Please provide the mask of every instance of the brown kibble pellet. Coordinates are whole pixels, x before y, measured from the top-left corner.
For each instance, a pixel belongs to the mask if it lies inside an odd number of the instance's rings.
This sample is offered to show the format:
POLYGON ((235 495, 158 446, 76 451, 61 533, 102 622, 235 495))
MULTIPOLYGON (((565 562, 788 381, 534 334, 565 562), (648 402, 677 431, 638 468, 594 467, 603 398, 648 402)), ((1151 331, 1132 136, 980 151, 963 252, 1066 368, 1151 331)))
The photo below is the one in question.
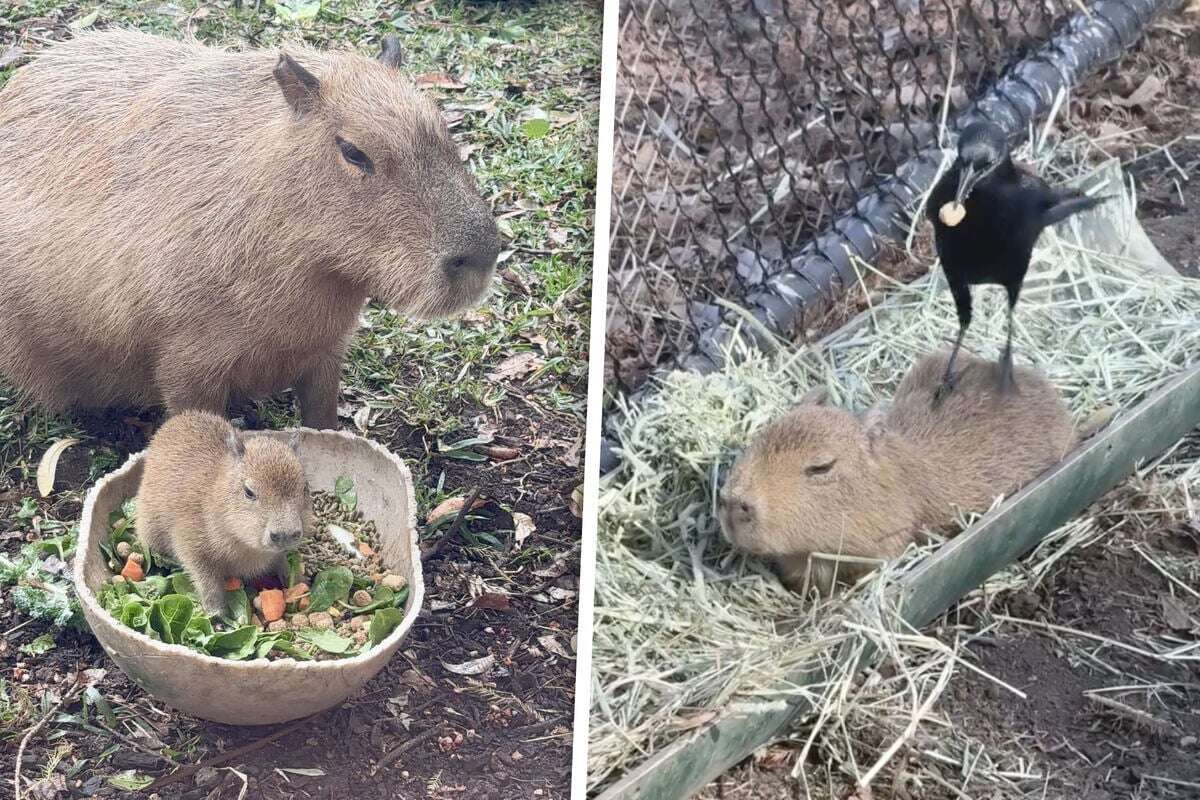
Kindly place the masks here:
POLYGON ((327 629, 333 627, 333 620, 329 613, 323 612, 314 612, 308 616, 310 627, 321 629, 327 629))
POLYGON ((123 541, 116 544, 115 551, 117 555, 120 559, 125 559, 131 554, 131 545, 127 542, 123 541))
POLYGON ((351 600, 354 606, 365 606, 374 601, 370 594, 365 590, 359 589, 353 593, 351 600))
POLYGON ((383 575, 381 585, 394 591, 398 591, 407 585, 407 580, 402 576, 390 573, 383 575))
POLYGON ((283 631, 288 629, 288 623, 282 619, 271 621, 267 626, 267 632, 276 632, 283 631))

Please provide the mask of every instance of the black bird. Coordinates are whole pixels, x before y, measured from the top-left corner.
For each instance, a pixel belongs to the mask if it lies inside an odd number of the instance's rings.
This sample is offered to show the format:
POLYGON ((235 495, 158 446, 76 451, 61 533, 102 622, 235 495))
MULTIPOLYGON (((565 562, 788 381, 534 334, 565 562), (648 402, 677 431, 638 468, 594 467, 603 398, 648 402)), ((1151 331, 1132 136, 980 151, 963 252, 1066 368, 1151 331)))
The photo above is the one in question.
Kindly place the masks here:
POLYGON ((1042 230, 1080 211, 1094 207, 1111 196, 1090 197, 1072 189, 1054 189, 1039 177, 1020 171, 1012 161, 1004 132, 989 121, 970 124, 960 135, 956 160, 935 186, 928 199, 926 213, 934 227, 936 248, 956 305, 959 327, 954 349, 934 400, 942 399, 954 388, 954 361, 972 317, 971 285, 998 284, 1006 288, 1008 303, 1008 336, 1001 361, 1000 382, 1003 391, 1012 388, 1012 318, 1035 244, 1042 230), (965 215, 956 219, 948 209, 952 225, 942 220, 942 207, 953 202, 965 207, 965 215))

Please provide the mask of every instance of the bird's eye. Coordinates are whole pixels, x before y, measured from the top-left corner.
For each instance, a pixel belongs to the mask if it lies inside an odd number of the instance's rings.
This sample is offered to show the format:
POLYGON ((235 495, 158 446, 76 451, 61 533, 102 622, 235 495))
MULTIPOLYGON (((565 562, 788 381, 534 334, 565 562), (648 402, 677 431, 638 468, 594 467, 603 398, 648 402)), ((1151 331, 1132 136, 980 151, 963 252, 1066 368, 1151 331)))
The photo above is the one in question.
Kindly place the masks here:
POLYGON ((248 485, 244 484, 243 487, 245 496, 247 499, 252 501, 256 499, 257 495, 248 485))
POLYGON ((372 174, 374 171, 373 163, 369 157, 354 145, 340 137, 336 137, 335 140, 341 152, 344 159, 350 164, 361 170, 367 174, 372 174))
POLYGON ((836 463, 836 458, 826 463, 813 465, 806 467, 806 474, 810 476, 828 474, 836 463))

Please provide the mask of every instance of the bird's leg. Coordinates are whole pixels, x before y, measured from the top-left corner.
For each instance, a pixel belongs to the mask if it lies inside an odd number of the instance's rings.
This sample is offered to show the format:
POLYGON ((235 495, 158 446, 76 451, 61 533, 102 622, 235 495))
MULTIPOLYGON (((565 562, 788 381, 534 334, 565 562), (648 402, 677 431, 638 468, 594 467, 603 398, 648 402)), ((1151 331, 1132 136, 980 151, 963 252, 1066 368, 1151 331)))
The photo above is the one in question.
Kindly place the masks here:
POLYGON ((954 366, 966 329, 960 325, 957 337, 940 384, 934 392, 934 406, 939 405, 952 391, 956 384, 958 375, 954 374, 954 366))
POLYGON ((954 346, 948 361, 941 383, 935 391, 933 401, 935 406, 941 403, 953 390, 957 380, 954 370, 955 361, 967 329, 971 323, 972 315, 972 298, 970 293, 969 284, 963 283, 950 283, 950 288, 956 305, 959 327, 954 346))
POLYGON ((999 365, 999 390, 1003 395, 1016 390, 1013 368, 1012 345, 1013 321, 1014 309, 1019 295, 1020 287, 1019 283, 1014 287, 1006 287, 1008 295, 1008 311, 1006 344, 999 365))

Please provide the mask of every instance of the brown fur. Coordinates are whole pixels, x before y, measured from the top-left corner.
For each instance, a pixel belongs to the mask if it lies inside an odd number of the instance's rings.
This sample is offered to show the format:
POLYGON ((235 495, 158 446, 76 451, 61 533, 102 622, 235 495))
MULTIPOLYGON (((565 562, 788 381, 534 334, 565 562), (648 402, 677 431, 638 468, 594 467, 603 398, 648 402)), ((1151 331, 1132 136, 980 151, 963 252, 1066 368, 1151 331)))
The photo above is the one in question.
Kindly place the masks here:
POLYGON ((249 578, 272 572, 286 578, 286 550, 295 549, 313 524, 311 500, 305 476, 296 452, 296 439, 290 445, 261 436, 243 436, 222 418, 205 412, 188 411, 172 417, 155 433, 147 452, 136 505, 136 530, 141 541, 152 550, 177 558, 190 578, 208 613, 224 611, 224 581, 230 577, 249 578))
MULTIPOLYGON (((720 495, 720 516, 724 534, 738 548, 777 561, 788 584, 801 584, 810 566, 810 553, 838 554, 871 559, 896 558, 923 527, 936 528, 952 523, 956 508, 970 513, 985 510, 998 495, 1010 493, 1062 459, 1076 440, 1069 414, 1054 386, 1037 370, 1021 367, 1015 371, 1017 394, 997 394, 996 365, 962 354, 959 360, 963 367, 955 391, 935 408, 930 401, 943 373, 948 352, 923 356, 903 379, 890 407, 873 409, 861 418, 838 408, 803 403, 766 427, 738 458, 720 495)), ((832 587, 835 566, 827 560, 811 559, 811 573, 819 589, 828 592, 832 587)), ((871 568, 842 562, 836 566, 841 577, 852 577, 871 568)))
POLYGON ((491 282, 498 245, 495 223, 434 105, 394 68, 358 55, 292 49, 290 62, 268 51, 231 52, 130 32, 88 34, 54 46, 16 73, 0 94, 0 373, 49 408, 165 404, 172 414, 189 407, 224 413, 230 397, 258 397, 295 386, 305 425, 334 428, 341 361, 367 295, 403 312, 422 317, 457 313, 479 300, 491 282), (347 164, 335 137, 352 143, 373 159, 373 175, 347 164), (303 76, 320 80, 313 91, 303 76))

